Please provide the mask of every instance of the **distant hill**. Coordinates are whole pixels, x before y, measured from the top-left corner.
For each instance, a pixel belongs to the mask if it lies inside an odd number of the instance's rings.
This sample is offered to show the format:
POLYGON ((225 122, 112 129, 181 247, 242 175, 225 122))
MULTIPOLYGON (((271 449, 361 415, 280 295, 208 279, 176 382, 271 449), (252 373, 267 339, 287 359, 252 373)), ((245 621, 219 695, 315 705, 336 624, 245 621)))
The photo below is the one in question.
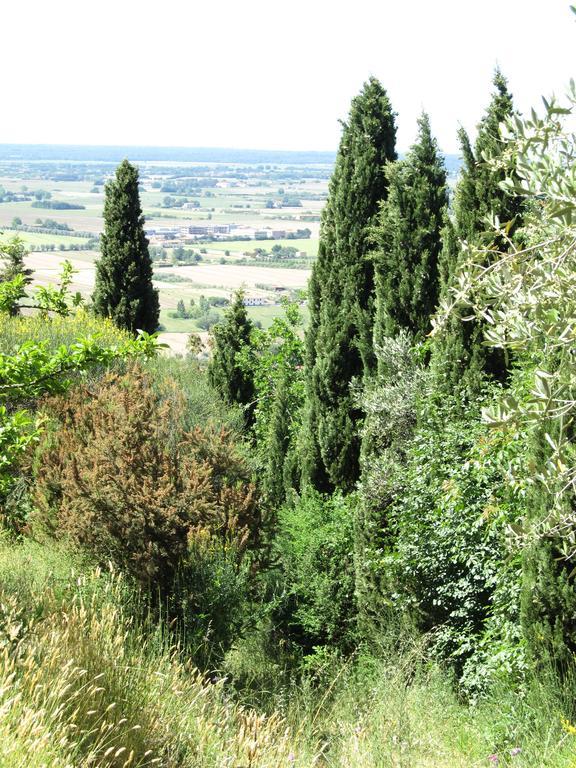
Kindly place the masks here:
MULTIPOLYGON (((262 150, 219 148, 160 147, 138 146, 108 146, 25 144, 0 144, 0 161, 40 162, 59 161, 79 162, 84 161, 117 163, 126 158, 136 162, 184 162, 246 164, 307 165, 312 164, 333 165, 336 156, 336 152, 262 150)), ((460 155, 445 155, 446 166, 449 175, 457 175, 461 162, 460 155)))

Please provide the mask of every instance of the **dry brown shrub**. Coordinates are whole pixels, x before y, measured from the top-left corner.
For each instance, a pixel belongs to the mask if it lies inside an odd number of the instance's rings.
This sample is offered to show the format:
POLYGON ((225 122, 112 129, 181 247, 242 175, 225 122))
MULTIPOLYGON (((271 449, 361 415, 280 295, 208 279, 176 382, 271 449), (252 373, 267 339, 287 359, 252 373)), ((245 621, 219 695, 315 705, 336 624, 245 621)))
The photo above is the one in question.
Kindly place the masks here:
POLYGON ((260 522, 256 492, 247 465, 239 453, 229 432, 209 426, 186 433, 181 429, 183 401, 175 387, 155 388, 147 375, 136 366, 125 375, 109 374, 93 389, 79 387, 65 397, 53 398, 45 405, 58 427, 49 432, 40 449, 36 469, 36 524, 40 523, 57 537, 67 538, 93 551, 102 561, 111 560, 146 584, 167 585, 188 548, 189 540, 201 534, 235 546, 240 554, 256 541, 260 522))

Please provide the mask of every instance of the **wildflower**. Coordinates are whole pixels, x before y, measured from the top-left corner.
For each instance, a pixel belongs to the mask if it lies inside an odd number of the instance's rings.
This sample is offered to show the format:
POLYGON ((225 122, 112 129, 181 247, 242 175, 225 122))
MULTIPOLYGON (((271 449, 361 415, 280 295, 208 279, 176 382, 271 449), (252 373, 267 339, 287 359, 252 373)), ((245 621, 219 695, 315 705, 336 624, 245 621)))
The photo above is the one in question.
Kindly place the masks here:
POLYGON ((522 750, 520 747, 515 747, 510 750, 510 755, 513 757, 518 755, 521 754, 522 750))
POLYGON ((498 766, 499 762, 499 758, 497 754, 493 754, 488 757, 488 759, 493 766, 498 766))
POLYGON ((293 752, 290 752, 287 759, 290 764, 292 764, 295 762, 296 758, 293 752))
POLYGON ((576 735, 576 727, 568 720, 563 718, 561 721, 563 729, 569 734, 572 735, 576 735))

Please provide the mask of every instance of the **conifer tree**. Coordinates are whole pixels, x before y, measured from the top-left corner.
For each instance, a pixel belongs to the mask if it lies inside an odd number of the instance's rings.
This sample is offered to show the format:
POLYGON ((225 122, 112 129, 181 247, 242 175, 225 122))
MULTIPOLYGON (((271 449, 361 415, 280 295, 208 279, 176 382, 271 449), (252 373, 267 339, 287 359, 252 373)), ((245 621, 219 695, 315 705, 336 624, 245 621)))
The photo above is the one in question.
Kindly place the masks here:
POLYGON ((243 355, 249 346, 253 325, 247 314, 244 302, 244 294, 242 290, 238 290, 231 305, 227 310, 223 321, 212 328, 213 350, 208 369, 208 377, 211 384, 220 394, 224 401, 230 404, 238 404, 244 407, 246 422, 250 423, 252 419, 254 392, 254 384, 252 376, 242 361, 243 355))
MULTIPOLYGON (((478 127, 478 134, 473 148, 466 131, 460 129, 459 133, 463 162, 461 174, 454 197, 452 222, 448 223, 444 235, 444 245, 441 257, 440 272, 442 276, 441 292, 446 295, 460 265, 461 241, 482 244, 489 248, 501 249, 506 247, 504 242, 494 238, 486 218, 497 216, 502 224, 510 223, 510 233, 521 223, 522 197, 509 195, 501 189, 500 182, 506 177, 506 169, 496 171, 485 162, 486 157, 497 157, 502 153, 503 145, 499 133, 499 125, 514 114, 513 100, 503 75, 497 70, 493 78, 494 90, 490 104, 478 127)), ((452 317, 444 334, 438 338, 433 347, 432 365, 438 390, 450 393, 463 388, 472 396, 481 389, 485 375, 502 380, 506 377, 507 365, 501 350, 488 350, 483 343, 483 327, 476 322, 463 322, 457 317, 452 317)))
POLYGON ((376 313, 374 336, 376 344, 384 336, 395 336, 402 328, 420 340, 430 331, 430 319, 438 304, 438 263, 442 245, 441 235, 446 216, 448 200, 444 162, 435 140, 431 135, 429 117, 423 113, 418 122, 419 132, 417 141, 404 159, 388 166, 389 195, 382 207, 376 234, 378 249, 376 257, 376 313))
POLYGON ((369 254, 372 247, 370 236, 380 204, 387 194, 388 182, 384 167, 395 158, 395 116, 386 92, 376 79, 371 78, 352 102, 348 121, 344 124, 334 172, 330 182, 328 202, 323 214, 318 257, 309 286, 310 323, 306 340, 306 374, 307 410, 303 443, 303 480, 322 490, 351 490, 359 474, 359 447, 358 424, 361 414, 350 393, 351 381, 372 371, 376 365, 372 342, 374 307, 374 268, 369 254))
POLYGON ((104 231, 101 237, 101 257, 96 264, 96 276, 93 303, 96 314, 111 318, 117 326, 134 333, 138 330, 153 332, 158 328, 159 304, 158 291, 152 285, 153 270, 148 248, 148 241, 144 232, 144 222, 140 202, 138 184, 138 169, 125 159, 117 168, 115 178, 106 184, 104 210, 104 231))

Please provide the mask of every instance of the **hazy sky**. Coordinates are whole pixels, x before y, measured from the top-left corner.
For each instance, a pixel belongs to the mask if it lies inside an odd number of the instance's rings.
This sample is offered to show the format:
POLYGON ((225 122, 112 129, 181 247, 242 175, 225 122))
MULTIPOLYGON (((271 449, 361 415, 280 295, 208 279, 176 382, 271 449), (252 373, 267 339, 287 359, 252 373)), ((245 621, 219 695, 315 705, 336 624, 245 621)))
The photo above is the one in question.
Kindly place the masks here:
POLYGON ((456 133, 459 122, 472 131, 489 100, 492 72, 498 63, 507 77, 520 110, 539 104, 541 94, 562 93, 571 76, 575 76, 576 20, 566 0, 293 0, 281 3, 276 0, 51 0, 5 1, 2 5, 2 57, 0 143, 142 144, 147 145, 336 150, 340 134, 339 118, 346 118, 350 101, 370 74, 380 78, 398 115, 398 146, 403 151, 414 139, 416 117, 423 108, 431 114, 432 127, 445 152, 457 151, 456 133))

